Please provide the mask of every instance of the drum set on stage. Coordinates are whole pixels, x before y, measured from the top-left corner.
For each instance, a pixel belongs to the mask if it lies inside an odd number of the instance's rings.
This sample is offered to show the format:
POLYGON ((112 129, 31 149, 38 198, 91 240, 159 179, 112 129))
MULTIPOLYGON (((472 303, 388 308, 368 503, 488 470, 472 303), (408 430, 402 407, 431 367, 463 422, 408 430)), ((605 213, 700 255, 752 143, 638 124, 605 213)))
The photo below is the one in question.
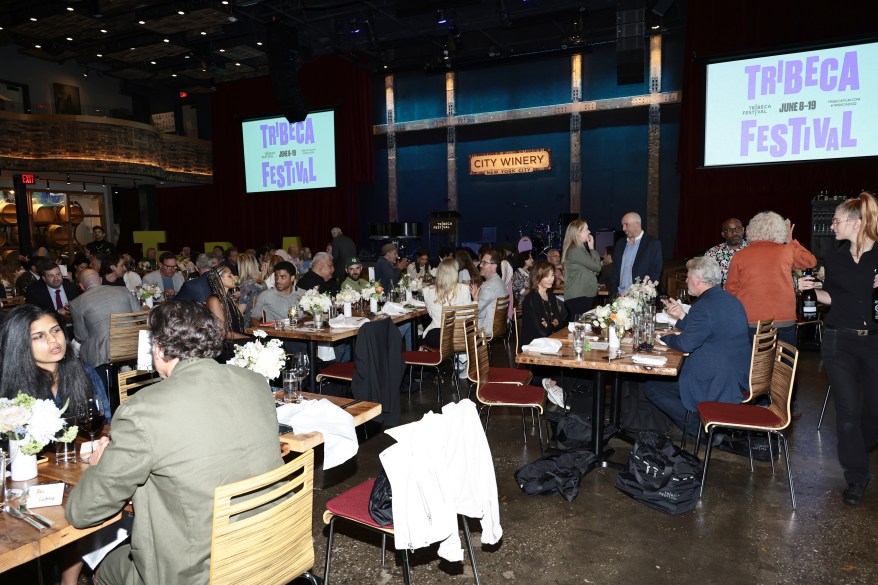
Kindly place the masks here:
POLYGON ((517 248, 519 252, 530 250, 534 258, 540 258, 545 256, 549 250, 554 249, 560 250, 563 240, 561 233, 562 227, 560 223, 556 226, 548 223, 536 223, 532 225, 528 224, 520 226, 518 231, 520 237, 518 241, 517 248))

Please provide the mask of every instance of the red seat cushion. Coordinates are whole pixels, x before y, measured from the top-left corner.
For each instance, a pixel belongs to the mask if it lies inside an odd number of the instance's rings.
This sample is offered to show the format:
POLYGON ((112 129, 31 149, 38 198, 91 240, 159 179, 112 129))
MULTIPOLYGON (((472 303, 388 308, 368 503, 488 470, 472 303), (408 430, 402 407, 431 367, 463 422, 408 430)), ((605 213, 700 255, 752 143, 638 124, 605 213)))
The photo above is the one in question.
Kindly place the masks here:
POLYGON ((351 519, 358 522, 383 530, 393 530, 393 525, 381 526, 374 521, 371 517, 368 510, 368 506, 375 479, 372 478, 346 491, 327 502, 326 509, 335 515, 351 519))
POLYGON ((702 402, 697 406, 699 414, 705 425, 727 425, 756 427, 770 429, 779 429, 785 427, 787 423, 766 407, 744 404, 735 404, 715 402, 702 402))
POLYGON ((488 383, 482 385, 478 391, 478 397, 484 402, 491 402, 520 405, 541 405, 544 401, 546 392, 542 387, 496 383, 488 383))
POLYGON ((411 365, 419 365, 434 366, 441 363, 441 353, 434 351, 407 351, 402 354, 405 363, 411 365))
POLYGON ((431 352, 438 352, 440 348, 423 343, 422 343, 420 347, 423 350, 431 352))
POLYGON ((510 384, 525 384, 531 380, 532 374, 529 370, 513 368, 497 367, 490 367, 487 382, 491 383, 510 384))
POLYGON ((347 380, 351 381, 354 376, 355 366, 353 361, 348 362, 334 363, 321 370, 317 376, 328 377, 347 380))

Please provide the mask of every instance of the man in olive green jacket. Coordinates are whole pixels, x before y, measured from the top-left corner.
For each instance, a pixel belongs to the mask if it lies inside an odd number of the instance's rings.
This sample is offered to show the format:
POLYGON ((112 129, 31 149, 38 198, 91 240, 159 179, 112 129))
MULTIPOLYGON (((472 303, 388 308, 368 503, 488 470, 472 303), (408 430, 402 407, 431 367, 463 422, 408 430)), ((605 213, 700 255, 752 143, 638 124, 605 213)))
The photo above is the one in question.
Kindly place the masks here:
POLYGON ((130 545, 123 545, 111 552, 98 567, 98 584, 208 584, 214 489, 218 486, 248 478, 281 466, 275 402, 264 377, 243 368, 219 364, 210 358, 221 349, 221 332, 207 308, 192 302, 169 302, 153 310, 150 316, 154 364, 163 381, 140 390, 118 409, 112 423, 112 442, 104 438, 91 458, 91 466, 71 492, 67 507, 68 521, 80 528, 96 525, 118 513, 130 498, 134 502, 135 516, 130 545))

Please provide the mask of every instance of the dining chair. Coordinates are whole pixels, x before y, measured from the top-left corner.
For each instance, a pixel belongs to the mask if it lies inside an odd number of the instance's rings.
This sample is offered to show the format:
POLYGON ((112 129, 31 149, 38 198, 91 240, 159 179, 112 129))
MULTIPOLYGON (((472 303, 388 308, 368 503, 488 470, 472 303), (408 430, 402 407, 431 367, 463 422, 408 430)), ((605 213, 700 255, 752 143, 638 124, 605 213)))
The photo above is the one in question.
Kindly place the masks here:
POLYGON ((484 355, 478 354, 479 360, 478 364, 470 359, 470 336, 475 334, 477 330, 477 319, 473 318, 465 320, 464 327, 467 341, 468 361, 468 370, 467 377, 471 383, 476 384, 479 378, 486 383, 496 383, 518 385, 524 385, 529 383, 533 376, 530 370, 508 367, 491 367, 488 358, 488 349, 485 350, 484 355))
POLYGON ((791 472, 788 443, 782 431, 788 427, 791 421, 791 397, 798 359, 798 350, 785 342, 777 341, 770 383, 771 403, 766 407, 749 404, 731 404, 715 402, 706 402, 698 405, 698 410, 702 425, 708 435, 702 480, 701 493, 703 493, 715 430, 719 428, 724 428, 768 433, 769 456, 772 462, 772 472, 774 473, 773 455, 771 451, 771 435, 777 435, 779 445, 783 445, 788 477, 792 509, 796 508, 794 486, 791 472))
POLYGON ((350 384, 353 379, 355 371, 355 363, 353 359, 350 361, 333 363, 325 367, 316 375, 315 380, 319 386, 317 390, 319 394, 323 394, 323 383, 327 380, 333 380, 350 384))
POLYGON ((523 310, 521 305, 516 305, 514 309, 513 323, 515 346, 513 355, 518 356, 521 351, 521 345, 520 334, 523 316, 523 310))
MULTIPOLYGON (((486 411, 485 432, 487 433, 492 407, 511 407, 521 409, 521 419, 524 439, 527 443, 527 430, 524 414, 526 409, 531 410, 533 424, 537 427, 541 454, 543 453, 543 415, 546 393, 543 387, 490 381, 483 373, 488 366, 486 338, 483 331, 477 331, 475 319, 467 319, 465 325, 467 334, 468 360, 471 365, 470 374, 475 384, 476 398, 486 411)), ((525 370, 515 370, 521 372, 531 373, 525 370)))
POLYGON ((437 383, 437 399, 440 407, 442 403, 441 393, 443 380, 441 373, 441 365, 453 358, 453 341, 455 321, 455 311, 443 309, 441 319, 439 348, 433 348, 423 351, 409 351, 403 352, 403 359, 409 370, 408 394, 411 398, 411 390, 413 371, 416 366, 420 366, 421 376, 419 383, 419 392, 422 386, 424 367, 432 367, 436 369, 437 383))
POLYGON ((444 307, 442 311, 453 311, 455 314, 455 323, 453 341, 453 349, 455 357, 453 362, 454 366, 453 376, 457 378, 459 363, 459 356, 467 356, 466 335, 464 328, 464 322, 467 318, 478 317, 478 307, 477 303, 465 305, 444 307))
POLYGON ((110 314, 109 345, 109 356, 106 364, 107 387, 108 395, 113 397, 112 387, 117 375, 117 367, 122 363, 136 360, 137 356, 139 337, 139 331, 148 329, 148 319, 149 311, 136 311, 138 312, 110 314))
POLYGON ((283 466, 255 477, 217 487, 214 492, 210 569, 210 585, 280 585, 288 583, 304 574, 309 580, 316 582, 309 572, 314 563, 314 550, 312 537, 313 485, 313 450, 308 450, 283 466))
POLYGON ((822 424, 828 404, 831 392, 831 384, 828 384, 827 387, 821 412, 818 422, 817 429, 818 432, 821 428, 822 424))
POLYGON ((131 370, 123 372, 119 372, 117 376, 119 395, 119 406, 124 405, 134 391, 159 381, 158 373, 153 370, 131 370))
MULTIPOLYGON (((491 344, 496 340, 502 340, 504 347, 507 360, 507 366, 511 366, 509 355, 508 330, 508 316, 510 299, 509 295, 496 298, 492 326, 492 333, 486 337, 490 348, 491 344)), ((489 359, 491 353, 489 350, 489 359)))

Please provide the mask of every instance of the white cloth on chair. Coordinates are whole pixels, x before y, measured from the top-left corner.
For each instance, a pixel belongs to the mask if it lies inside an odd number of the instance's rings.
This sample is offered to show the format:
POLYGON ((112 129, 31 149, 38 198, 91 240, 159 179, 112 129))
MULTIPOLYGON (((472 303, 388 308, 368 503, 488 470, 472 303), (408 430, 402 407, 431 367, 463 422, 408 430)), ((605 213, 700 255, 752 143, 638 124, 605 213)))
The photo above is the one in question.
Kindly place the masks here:
POLYGON ((446 404, 441 415, 429 412, 419 421, 384 431, 398 441, 379 455, 393 490, 394 541, 397 549, 416 549, 441 541, 438 554, 448 561, 463 561, 463 553, 458 529, 457 514, 481 519, 482 532, 481 543, 494 544, 502 538, 495 472, 489 447, 474 403, 466 399, 459 402, 446 404))

